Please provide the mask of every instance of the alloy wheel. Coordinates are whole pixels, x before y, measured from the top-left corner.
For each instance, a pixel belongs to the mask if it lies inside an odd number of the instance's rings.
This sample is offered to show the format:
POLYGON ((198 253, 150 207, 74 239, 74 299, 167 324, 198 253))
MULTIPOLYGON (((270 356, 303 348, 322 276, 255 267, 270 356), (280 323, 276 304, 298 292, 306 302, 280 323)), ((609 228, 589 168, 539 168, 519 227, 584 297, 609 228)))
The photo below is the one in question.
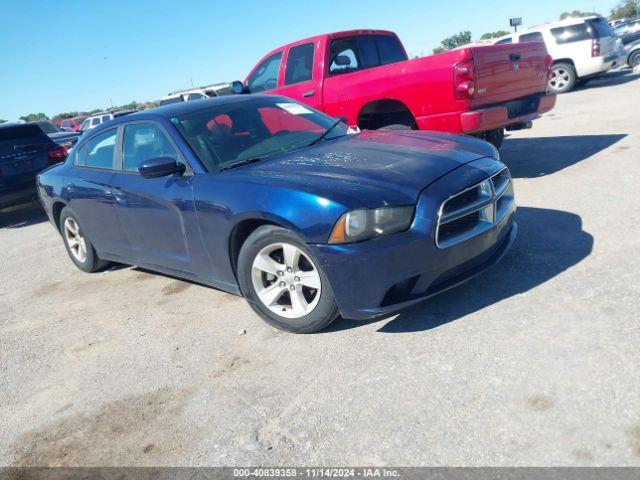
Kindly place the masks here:
POLYGON ((253 287, 260 301, 268 308, 277 315, 288 318, 300 318, 312 312, 316 307, 320 298, 322 286, 319 271, 313 262, 300 248, 288 243, 274 243, 263 248, 254 258, 251 271, 253 287))
POLYGON ((78 262, 83 263, 86 261, 87 255, 87 249, 85 240, 78 225, 73 218, 69 217, 64 220, 64 237, 71 253, 78 262))
POLYGON ((562 68, 558 68, 553 70, 552 78, 549 83, 551 87, 555 90, 561 90, 567 87, 571 80, 571 74, 566 69, 562 68))

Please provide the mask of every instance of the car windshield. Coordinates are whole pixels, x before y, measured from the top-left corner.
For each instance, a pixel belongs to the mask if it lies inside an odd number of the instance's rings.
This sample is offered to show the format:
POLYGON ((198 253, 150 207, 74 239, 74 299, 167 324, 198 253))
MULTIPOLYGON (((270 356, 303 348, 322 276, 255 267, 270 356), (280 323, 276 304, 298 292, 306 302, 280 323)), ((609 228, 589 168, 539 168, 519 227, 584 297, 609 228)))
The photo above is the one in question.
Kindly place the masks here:
POLYGON ((235 166, 266 157, 302 148, 321 138, 328 140, 347 135, 347 126, 343 124, 336 125, 336 120, 303 105, 281 97, 257 97, 237 102, 224 104, 173 118, 173 122, 209 172, 231 168, 235 166))

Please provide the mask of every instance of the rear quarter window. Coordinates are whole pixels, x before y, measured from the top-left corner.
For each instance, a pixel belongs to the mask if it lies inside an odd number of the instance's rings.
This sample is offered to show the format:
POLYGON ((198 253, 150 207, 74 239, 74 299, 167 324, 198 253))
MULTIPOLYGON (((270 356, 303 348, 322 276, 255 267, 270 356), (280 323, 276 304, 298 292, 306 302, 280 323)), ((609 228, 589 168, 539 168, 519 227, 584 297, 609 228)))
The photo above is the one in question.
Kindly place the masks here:
POLYGON ((586 23, 581 23, 579 24, 562 27, 554 28, 550 30, 557 44, 565 44, 588 40, 592 39, 592 35, 590 32, 586 23))

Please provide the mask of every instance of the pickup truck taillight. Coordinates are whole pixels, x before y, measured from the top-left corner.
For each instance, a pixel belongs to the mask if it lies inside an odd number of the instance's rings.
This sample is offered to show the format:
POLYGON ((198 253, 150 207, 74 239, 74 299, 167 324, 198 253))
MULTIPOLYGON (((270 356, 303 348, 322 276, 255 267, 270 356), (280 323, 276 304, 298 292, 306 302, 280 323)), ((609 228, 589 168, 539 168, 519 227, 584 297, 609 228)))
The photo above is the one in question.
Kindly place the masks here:
POLYGON ((600 48, 600 39, 598 38, 593 38, 592 41, 592 49, 591 51, 592 57, 596 57, 600 56, 601 51, 600 48))
POLYGON ((56 163, 61 162, 65 160, 68 154, 67 148, 62 145, 59 145, 50 150, 48 155, 50 163, 56 163))
POLYGON ((546 60, 546 62, 547 80, 551 80, 553 76, 553 68, 552 70, 553 59, 551 55, 547 55, 546 60))
POLYGON ((460 100, 469 99, 474 95, 475 91, 474 66, 472 61, 468 61, 459 64, 454 67, 454 80, 455 98, 460 100))

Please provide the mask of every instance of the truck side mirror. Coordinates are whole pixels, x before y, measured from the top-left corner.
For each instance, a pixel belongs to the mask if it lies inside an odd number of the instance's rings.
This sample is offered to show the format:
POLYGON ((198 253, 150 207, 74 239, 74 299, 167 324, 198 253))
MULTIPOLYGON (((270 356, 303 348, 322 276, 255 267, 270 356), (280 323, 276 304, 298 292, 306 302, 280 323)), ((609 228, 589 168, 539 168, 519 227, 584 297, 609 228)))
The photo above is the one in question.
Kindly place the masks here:
POLYGON ((231 87, 233 94, 241 94, 248 93, 248 89, 246 89, 242 82, 237 80, 232 82, 231 83, 231 87))

